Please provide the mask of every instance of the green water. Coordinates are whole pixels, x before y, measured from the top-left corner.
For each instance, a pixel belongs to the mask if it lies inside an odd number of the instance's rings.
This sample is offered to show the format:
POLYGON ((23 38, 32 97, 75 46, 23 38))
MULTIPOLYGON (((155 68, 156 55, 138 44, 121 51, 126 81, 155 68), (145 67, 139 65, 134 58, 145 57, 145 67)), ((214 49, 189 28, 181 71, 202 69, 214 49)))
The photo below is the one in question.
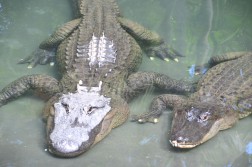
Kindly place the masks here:
MULTIPOLYGON (((46 151, 44 129, 44 124, 41 119, 41 113, 44 105, 43 101, 33 96, 25 96, 0 108, 0 167, 57 166, 65 167, 70 166, 86 166, 90 167, 111 166, 127 166, 190 167, 202 166, 207 167, 217 166, 224 167, 229 166, 234 161, 242 156, 248 143, 252 140, 251 128, 252 124, 252 117, 245 118, 231 129, 219 133, 216 137, 200 146, 190 150, 183 151, 172 149, 168 141, 168 136, 172 114, 170 110, 164 113, 159 123, 155 125, 151 124, 139 125, 128 121, 118 128, 114 129, 110 135, 86 153, 76 158, 70 159, 63 159, 55 158, 46 151)), ((211 55, 231 51, 247 51, 252 50, 252 0, 238 1, 234 0, 135 0, 117 0, 124 16, 138 22, 151 29, 156 31, 169 43, 187 57, 180 59, 180 63, 170 62, 163 62, 157 59, 153 61, 145 58, 139 70, 157 71, 178 79, 189 79, 187 67, 195 63, 199 64, 208 60, 211 55)), ((15 79, 24 75, 35 73, 41 73, 56 76, 57 74, 55 67, 45 66, 38 66, 33 69, 27 69, 25 65, 16 65, 18 60, 32 53, 42 40, 51 34, 56 27, 70 20, 72 16, 69 0, 0 0, 0 89, 15 79)), ((156 93, 149 89, 146 94, 135 99, 130 105, 132 113, 136 114, 147 110, 152 98, 156 93)))

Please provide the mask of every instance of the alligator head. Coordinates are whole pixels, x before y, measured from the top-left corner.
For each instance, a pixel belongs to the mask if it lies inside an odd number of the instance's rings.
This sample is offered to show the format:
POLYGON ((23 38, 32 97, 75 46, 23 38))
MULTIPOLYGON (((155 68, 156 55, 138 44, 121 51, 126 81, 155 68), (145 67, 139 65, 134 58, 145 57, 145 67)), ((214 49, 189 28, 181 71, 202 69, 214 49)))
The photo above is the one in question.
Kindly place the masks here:
POLYGON ((172 127, 171 131, 170 142, 174 147, 185 148, 192 148, 208 140, 217 134, 221 130, 227 129, 233 125, 238 119, 238 113, 233 111, 230 107, 224 107, 222 104, 218 105, 215 103, 206 103, 196 103, 186 104, 180 107, 174 108, 174 117, 172 123, 172 127))
POLYGON ((62 94, 57 100, 52 103, 50 109, 50 115, 47 121, 47 139, 49 151, 50 152, 58 156, 65 157, 73 157, 78 155, 88 150, 96 141, 97 136, 102 134, 107 132, 100 132, 108 130, 103 127, 104 120, 108 119, 111 110, 110 101, 111 99, 97 93, 99 88, 93 86, 91 90, 87 90, 87 87, 83 87, 79 86, 79 87, 75 93, 62 94))

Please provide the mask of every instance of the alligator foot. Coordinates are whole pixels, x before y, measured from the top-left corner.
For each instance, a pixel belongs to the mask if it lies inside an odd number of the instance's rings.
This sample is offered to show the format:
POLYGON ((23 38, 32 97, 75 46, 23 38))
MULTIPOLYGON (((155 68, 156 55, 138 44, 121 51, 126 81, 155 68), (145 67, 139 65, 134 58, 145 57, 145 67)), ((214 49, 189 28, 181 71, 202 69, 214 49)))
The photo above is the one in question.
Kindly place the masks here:
POLYGON ((37 48, 39 49, 37 49, 29 56, 25 58, 20 60, 18 63, 19 64, 23 64, 27 63, 29 64, 27 68, 32 68, 36 66, 37 64, 44 65, 50 63, 51 66, 55 65, 54 64, 54 58, 55 53, 53 51, 49 51, 41 49, 37 48))
POLYGON ((158 57, 162 59, 162 60, 169 61, 169 59, 173 60, 177 62, 178 62, 178 58, 176 57, 185 57, 182 55, 177 51, 165 43, 163 39, 156 33, 147 29, 141 25, 137 23, 132 21, 125 18, 119 17, 118 20, 121 24, 122 27, 131 35, 142 45, 143 45, 143 49, 145 50, 147 54, 150 58, 152 60, 155 58, 153 57, 158 57))
POLYGON ((147 54, 150 58, 152 60, 155 58, 153 57, 158 57, 163 60, 168 62, 169 60, 170 59, 177 62, 179 61, 177 57, 184 57, 184 56, 174 49, 167 44, 165 43, 163 43, 157 46, 151 46, 147 48, 146 47, 146 52, 147 54))
POLYGON ((165 109, 170 108, 174 108, 172 107, 178 104, 184 104, 187 98, 185 98, 187 97, 182 95, 166 94, 162 94, 164 95, 160 95, 154 98, 150 106, 150 107, 149 111, 146 112, 139 115, 132 115, 131 120, 140 123, 146 123, 148 122, 153 123, 157 123, 159 122, 159 118, 162 114, 165 109))

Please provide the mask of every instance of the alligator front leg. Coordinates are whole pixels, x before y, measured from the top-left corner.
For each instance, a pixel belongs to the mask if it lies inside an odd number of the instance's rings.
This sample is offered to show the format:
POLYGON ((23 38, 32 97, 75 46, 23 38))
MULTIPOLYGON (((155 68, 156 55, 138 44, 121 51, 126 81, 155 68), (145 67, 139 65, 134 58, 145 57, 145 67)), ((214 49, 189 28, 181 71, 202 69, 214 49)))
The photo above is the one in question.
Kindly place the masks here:
MULTIPOLYGON (((138 72, 129 76, 127 83, 127 90, 125 95, 128 100, 139 94, 151 86, 154 86, 163 90, 171 92, 181 93, 185 93, 192 92, 193 90, 193 85, 185 82, 186 81, 176 80, 171 78, 163 74, 161 74, 153 72, 138 72)), ((168 106, 173 106, 170 104, 172 104, 183 99, 184 98, 178 98, 181 96, 175 95, 170 95, 171 98, 170 98, 163 96, 159 96, 152 104, 150 111, 141 115, 137 116, 133 116, 131 120, 136 121, 143 123, 144 122, 156 122, 158 121, 158 117, 161 115, 163 110, 168 106)))
POLYGON ((141 25, 130 20, 120 17, 118 19, 121 24, 122 27, 140 43, 140 45, 143 45, 143 50, 145 50, 146 54, 152 59, 156 56, 162 59, 162 60, 169 61, 169 59, 171 59, 175 61, 178 61, 177 57, 183 57, 182 55, 163 41, 163 40, 158 34, 147 29, 141 25))
POLYGON ((180 104, 184 104, 186 100, 186 97, 181 95, 165 94, 161 95, 160 95, 154 98, 150 106, 150 107, 149 111, 144 113, 140 115, 132 115, 132 121, 136 121, 139 123, 145 123, 147 122, 156 123, 159 121, 158 119, 161 115, 163 111, 167 108, 172 108, 177 105, 180 104))
POLYGON ((238 109, 239 114, 239 118, 241 118, 239 119, 247 117, 248 115, 252 114, 252 98, 251 96, 243 99, 238 100, 237 105, 232 105, 233 109, 237 111, 238 109))
POLYGON ((57 29, 50 37, 41 43, 39 47, 32 55, 20 60, 18 63, 21 64, 29 63, 28 68, 32 68, 36 66, 37 64, 41 64, 41 65, 49 63, 52 65, 53 65, 53 59, 55 54, 54 52, 58 45, 72 33, 80 23, 81 19, 76 19, 66 23, 62 26, 57 29))
POLYGON ((132 74, 128 77, 127 84, 127 90, 125 95, 126 99, 128 99, 129 100, 138 95, 144 91, 151 86, 156 86, 154 87, 159 88, 162 90, 170 92, 182 93, 191 92, 193 91, 193 84, 191 84, 181 80, 177 80, 173 79, 166 75, 154 72, 137 72, 133 74, 132 74))
POLYGON ((56 79, 46 75, 29 75, 22 77, 14 81, 1 90, 0 95, 0 106, 4 105, 6 103, 12 99, 16 98, 27 92, 29 90, 34 90, 39 93, 40 93, 49 97, 53 95, 58 92, 60 92, 61 88, 59 85, 59 83, 56 79))

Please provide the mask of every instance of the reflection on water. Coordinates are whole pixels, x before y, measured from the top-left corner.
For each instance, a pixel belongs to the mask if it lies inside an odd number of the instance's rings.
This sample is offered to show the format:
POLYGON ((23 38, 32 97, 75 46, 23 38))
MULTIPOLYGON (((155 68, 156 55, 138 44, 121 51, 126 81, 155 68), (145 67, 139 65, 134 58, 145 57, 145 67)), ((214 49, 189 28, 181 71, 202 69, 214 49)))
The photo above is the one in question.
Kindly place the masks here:
POLYGON ((231 164, 228 166, 237 167, 252 167, 252 142, 249 142, 246 146, 246 151, 240 156, 231 164))
MULTIPOLYGON (((230 130, 224 131, 208 142, 191 150, 180 150, 172 148, 167 140, 169 132, 172 115, 171 111, 164 113, 159 123, 155 125, 151 124, 139 125, 129 121, 115 130, 105 139, 85 154, 73 159, 62 159, 56 158, 47 153, 45 143, 44 124, 41 119, 41 113, 44 103, 39 99, 26 96, 8 104, 0 109, 0 167, 31 166, 87 166, 132 166, 175 166, 179 167, 204 166, 235 166, 236 162, 246 165, 249 161, 246 147, 252 140, 251 126, 252 122, 251 117, 245 118, 230 130)), ((243 51, 252 49, 252 22, 251 18, 252 6, 250 0, 239 1, 229 0, 218 1, 210 0, 137 0, 118 0, 123 15, 159 32, 167 42, 186 56, 179 63, 171 62, 163 62, 159 60, 151 61, 145 58, 139 70, 155 71, 161 72, 180 79, 189 77, 187 67, 196 64, 200 64, 207 61, 212 54, 221 53, 228 51, 243 51)), ((41 73, 56 76, 55 67, 39 66, 31 70, 22 65, 15 64, 18 60, 33 52, 40 42, 48 36, 58 26, 72 19, 69 0, 0 0, 0 88, 17 78, 26 74, 41 73)), ((144 96, 139 97, 130 104, 132 113, 140 113, 148 109, 148 105, 156 93, 149 89, 144 96)))
POLYGON ((10 22, 6 16, 5 16, 2 4, 0 2, 0 21, 1 19, 0 26, 0 33, 5 30, 7 29, 10 24, 10 22))

